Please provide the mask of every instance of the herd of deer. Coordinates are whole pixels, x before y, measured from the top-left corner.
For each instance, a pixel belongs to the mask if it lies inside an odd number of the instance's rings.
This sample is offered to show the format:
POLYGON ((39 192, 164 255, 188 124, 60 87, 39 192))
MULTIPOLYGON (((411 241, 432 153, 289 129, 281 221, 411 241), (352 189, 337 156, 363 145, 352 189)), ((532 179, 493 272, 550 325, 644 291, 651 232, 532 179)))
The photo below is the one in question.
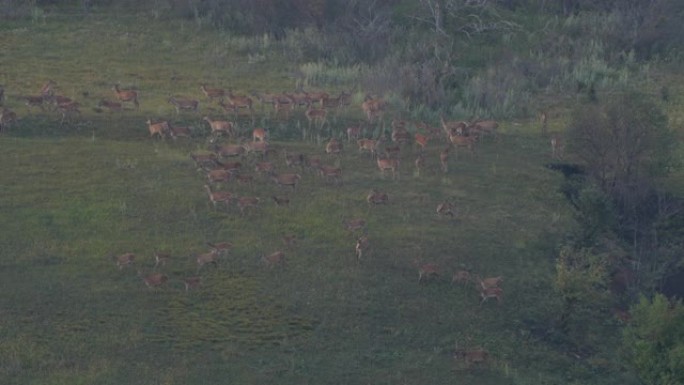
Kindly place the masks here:
MULTIPOLYGON (((250 186, 264 179, 295 193, 306 169, 317 175, 326 183, 337 186, 342 185, 342 169, 339 165, 339 157, 345 146, 342 139, 332 138, 325 145, 325 155, 337 158, 336 165, 326 165, 321 157, 283 152, 285 167, 294 170, 275 172, 279 165, 269 157, 275 150, 269 141, 269 130, 259 127, 252 129, 250 135, 241 137, 236 122, 204 116, 202 120, 209 126, 212 147, 208 152, 190 154, 198 169, 205 173, 206 181, 203 187, 214 210, 229 210, 234 203, 243 218, 264 204, 260 197, 248 195, 244 196, 217 187, 236 181, 250 186), (245 172, 244 166, 248 160, 252 162, 255 175, 245 172), (228 143, 220 143, 221 138, 228 138, 228 143), (237 138, 239 143, 229 143, 237 138)), ((394 181, 400 177, 401 154, 414 148, 416 176, 420 176, 426 165, 426 155, 433 142, 444 149, 439 152, 439 169, 447 174, 450 153, 464 149, 474 157, 477 145, 487 137, 498 140, 498 123, 492 120, 460 121, 448 121, 441 117, 439 129, 422 122, 410 122, 392 119, 390 137, 366 138, 362 124, 349 127, 345 131, 347 143, 355 143, 359 154, 368 154, 384 179, 388 173, 394 181)), ((338 97, 331 97, 326 93, 300 93, 251 93, 263 105, 271 105, 276 115, 287 114, 299 107, 305 107, 304 115, 310 124, 319 127, 326 125, 328 110, 349 106, 352 95, 342 92, 338 97)), ((40 95, 25 97, 26 106, 44 109, 49 106, 62 114, 62 123, 69 114, 80 114, 78 102, 54 93, 55 82, 49 81, 40 89, 40 95)), ((474 283, 480 296, 480 307, 491 298, 503 302, 502 277, 481 278, 465 270, 457 270, 452 277, 451 283, 466 285, 474 283)), ((204 84, 199 88, 210 103, 215 103, 225 111, 237 115, 241 110, 254 115, 253 99, 248 96, 233 94, 232 90, 209 88, 204 84)), ((209 244, 208 252, 193 255, 198 270, 182 279, 186 292, 199 287, 202 281, 200 273, 205 265, 218 265, 219 259, 231 250, 233 245, 228 242, 209 244)), ((361 263, 370 253, 371 243, 365 219, 357 218, 343 221, 344 228, 355 238, 354 250, 357 262, 361 263)), ((176 127, 165 120, 155 121, 148 119, 147 124, 150 137, 175 139, 194 136, 191 127, 176 127)), ((122 111, 127 104, 139 110, 138 91, 120 89, 117 84, 112 87, 116 100, 101 100, 97 107, 115 112, 122 111)), ((169 254, 155 253, 154 267, 147 274, 138 269, 138 274, 146 286, 152 289, 167 284, 170 278, 160 271, 171 259, 169 254)), ((381 98, 366 97, 361 104, 361 109, 369 124, 383 124, 389 104, 381 98)), ((441 274, 438 264, 414 262, 418 271, 418 284, 425 284, 438 278, 441 274)), ((167 102, 174 107, 176 114, 199 111, 199 100, 170 97, 167 102)), ((468 364, 483 362, 488 358, 485 350, 457 351, 456 357, 464 359, 468 364)), ((368 206, 386 205, 390 202, 388 193, 373 189, 365 196, 368 206)), ((285 251, 278 250, 261 258, 261 262, 268 268, 285 265, 285 251)), ((436 207, 437 216, 454 218, 459 214, 454 203, 444 201, 436 207)), ((134 264, 136 257, 134 253, 129 252, 113 257, 117 267, 122 270, 134 264)), ((270 197, 277 206, 289 207, 290 197, 281 194, 270 197)), ((5 122, 17 119, 6 108, 0 112, 0 130, 5 122)), ((296 236, 287 235, 282 239, 286 249, 296 244, 296 236)), ((4 91, 0 87, 0 102, 4 91)))

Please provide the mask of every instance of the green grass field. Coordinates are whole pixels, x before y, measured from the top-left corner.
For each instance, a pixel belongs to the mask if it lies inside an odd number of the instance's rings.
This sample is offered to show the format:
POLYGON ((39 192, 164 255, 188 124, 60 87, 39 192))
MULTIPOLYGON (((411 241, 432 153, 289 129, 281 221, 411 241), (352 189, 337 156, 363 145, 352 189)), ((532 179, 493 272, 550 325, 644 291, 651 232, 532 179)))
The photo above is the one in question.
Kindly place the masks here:
MULTIPOLYGON (((79 21, 50 18, 32 23, 7 22, 0 26, 0 80, 6 91, 6 103, 21 119, 0 136, 0 246, 0 277, 4 293, 0 300, 0 382, 7 384, 188 384, 226 383, 331 384, 624 384, 633 381, 617 362, 616 341, 620 329, 606 308, 605 323, 586 339, 605 342, 605 349, 578 357, 540 336, 561 307, 552 285, 558 245, 573 222, 572 213, 557 188, 563 176, 543 167, 550 159, 550 150, 535 121, 503 122, 499 142, 488 139, 478 146, 477 155, 451 154, 449 173, 440 172, 438 155, 445 145, 434 141, 427 148, 427 167, 419 176, 414 170, 415 148, 402 148, 399 180, 380 174, 370 157, 347 142, 340 158, 325 154, 324 143, 302 139, 301 129, 308 126, 301 109, 287 119, 273 119, 257 104, 254 123, 245 115, 237 120, 244 136, 256 125, 270 129, 273 153, 268 156, 279 172, 288 172, 283 152, 320 156, 324 163, 343 167, 343 185, 329 184, 308 170, 290 169, 304 177, 294 192, 252 172, 257 156, 243 158, 243 170, 257 179, 251 187, 230 182, 222 189, 261 199, 260 206, 242 216, 236 207, 213 209, 203 186, 207 181, 188 155, 209 150, 208 129, 201 117, 225 115, 217 106, 204 100, 198 88, 202 82, 247 94, 251 90, 279 92, 294 89, 296 63, 284 63, 283 55, 275 50, 258 63, 249 63, 249 42, 198 28, 193 24, 131 17, 94 15, 79 21), (60 113, 25 107, 21 96, 35 95, 47 78, 55 81, 58 92, 81 103, 81 115, 68 116, 62 125, 60 113), (484 276, 504 276, 502 305, 490 300, 481 305, 475 286, 450 285, 451 274, 462 267, 484 276), (231 241, 235 248, 216 265, 201 268, 202 286, 187 293, 181 279, 198 273, 192 256, 208 251, 207 242, 231 241), (195 127, 195 137, 178 141, 150 139, 145 120, 161 118, 195 127), (113 98, 113 84, 140 91, 140 111, 129 107, 119 113, 96 110, 99 100, 113 98), (365 218, 371 245, 368 254, 358 263, 354 254, 355 237, 343 228, 343 219, 365 218), (155 250, 172 254, 172 260, 157 269, 170 278, 163 287, 148 289, 136 272, 153 270, 155 250), (298 244, 285 250, 287 266, 267 269, 259 257, 283 248, 282 235, 296 234, 298 244), (488 350, 491 360, 485 364, 468 366, 452 357, 455 348, 488 350), (176 113, 166 101, 170 94, 200 99, 200 113, 176 113), (419 285, 414 259, 439 265, 441 277, 419 285), (454 219, 435 216, 435 206, 447 199, 455 203, 460 214, 454 219), (364 197, 373 188, 389 193, 388 204, 370 208, 364 197), (118 269, 111 257, 128 252, 136 254, 135 266, 118 269), (272 195, 289 195, 290 207, 275 206, 272 195)), ((354 104, 331 119, 321 137, 343 137, 344 128, 364 118, 356 96, 354 104)))

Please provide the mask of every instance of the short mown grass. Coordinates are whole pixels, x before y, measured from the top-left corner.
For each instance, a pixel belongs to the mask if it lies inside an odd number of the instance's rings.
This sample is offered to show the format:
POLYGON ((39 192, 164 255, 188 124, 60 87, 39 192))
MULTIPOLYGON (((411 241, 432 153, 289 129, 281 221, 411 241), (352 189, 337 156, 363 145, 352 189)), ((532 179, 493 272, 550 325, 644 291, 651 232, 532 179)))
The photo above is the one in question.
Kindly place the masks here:
MULTIPOLYGON (((452 154, 448 175, 439 171, 438 155, 445 144, 432 143, 427 150, 427 169, 418 177, 413 170, 416 148, 403 148, 400 179, 380 175, 371 158, 348 143, 339 159, 325 154, 323 144, 300 138, 307 123, 300 110, 286 120, 272 119, 257 105, 255 118, 238 117, 244 135, 256 124, 270 128, 275 153, 270 155, 279 172, 286 172, 283 151, 308 154, 343 167, 343 185, 328 184, 307 170, 291 170, 304 176, 295 192, 257 176, 253 188, 232 183, 225 187, 241 196, 260 196, 261 206, 243 215, 234 207, 213 209, 202 186, 207 182, 188 155, 211 148, 202 115, 223 116, 217 107, 202 100, 201 114, 178 114, 165 102, 170 94, 200 98, 199 85, 204 82, 246 93, 251 90, 282 91, 295 87, 287 72, 298 66, 270 55, 255 65, 231 45, 230 38, 197 28, 194 24, 95 15, 79 21, 48 20, 44 23, 8 23, 3 29, 0 77, 8 95, 7 106, 17 111, 21 120, 0 136, 0 213, 0 274, 6 294, 0 298, 0 376, 3 383, 68 384, 323 383, 327 384, 388 383, 623 383, 617 366, 581 362, 534 334, 530 325, 550 325, 559 304, 552 292, 554 257, 566 228, 572 223, 571 211, 556 189, 561 177, 542 167, 549 159, 546 141, 533 123, 503 124, 500 141, 484 140, 474 157, 466 153, 452 154), (23 107, 20 95, 35 94, 46 78, 56 81, 59 91, 82 103, 82 113, 61 123, 59 114, 23 107), (449 284, 451 272, 464 267, 484 276, 504 275, 506 296, 500 307, 491 300, 480 306, 476 289, 449 284), (98 112, 95 107, 100 98, 112 98, 111 86, 115 83, 141 90, 141 108, 118 113, 98 112), (196 127, 196 136, 178 141, 150 139, 145 122, 149 118, 162 118, 196 127), (355 237, 342 227, 343 219, 365 217, 372 248, 360 263, 354 256, 355 237), (207 242, 231 241, 235 248, 216 265, 198 270, 191 256, 207 251, 207 242), (166 286, 150 290, 136 274, 153 270, 155 251, 170 252, 173 260, 158 269, 170 276, 166 286), (493 359, 484 367, 468 368, 451 358, 457 343, 459 348, 486 347, 493 359), (259 257, 282 248, 281 236, 296 233, 298 245, 286 250, 287 266, 267 269, 259 257), (440 264, 442 275, 438 280, 419 285, 414 259, 440 264), (457 204, 461 214, 455 219, 436 217, 435 206, 446 198, 457 204), (370 208, 364 198, 372 187, 390 193, 390 204, 370 208), (118 270, 110 256, 128 252, 137 254, 135 266, 118 270), (181 279, 198 273, 203 277, 202 287, 186 293, 181 279), (277 207, 271 200, 271 195, 289 195, 290 207, 277 207)), ((332 119, 320 138, 341 137, 345 127, 362 119, 360 108, 353 106, 332 119)), ((245 157, 243 168, 250 175, 257 157, 245 157)))

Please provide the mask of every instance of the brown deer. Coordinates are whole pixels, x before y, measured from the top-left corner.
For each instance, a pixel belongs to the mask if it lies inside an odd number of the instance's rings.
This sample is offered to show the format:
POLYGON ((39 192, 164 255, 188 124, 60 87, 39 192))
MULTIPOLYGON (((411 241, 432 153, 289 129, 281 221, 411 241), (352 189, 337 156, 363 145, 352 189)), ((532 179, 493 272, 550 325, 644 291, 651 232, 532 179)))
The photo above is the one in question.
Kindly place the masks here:
POLYGON ((475 143, 477 140, 477 136, 465 136, 454 134, 449 136, 449 140, 452 146, 457 149, 461 147, 465 148, 473 155, 475 155, 475 143))
POLYGON ((342 152, 343 146, 342 142, 335 138, 331 138, 329 142, 326 144, 326 148, 325 150, 327 154, 338 155, 342 152))
POLYGON ((266 173, 266 174, 270 173, 274 171, 274 166, 272 162, 267 161, 263 161, 261 162, 257 162, 255 165, 254 171, 260 174, 266 173))
POLYGON ((214 100, 215 99, 219 99, 217 100, 222 101, 225 96, 225 90, 218 88, 208 88, 207 89, 206 84, 202 84, 200 88, 203 94, 207 97, 210 102, 214 100))
POLYGON ((138 274, 142 279, 146 286, 151 289, 159 287, 168 281, 168 277, 164 274, 158 272, 154 272, 144 275, 139 270, 138 274))
POLYGON ((122 111, 122 104, 118 102, 109 101, 109 100, 102 99, 97 105, 100 108, 104 108, 110 111, 111 112, 118 112, 122 111))
POLYGON ((229 104, 234 107, 236 111, 240 109, 247 109, 250 113, 254 113, 252 108, 253 102, 251 98, 247 96, 241 95, 233 95, 232 90, 228 90, 227 97, 229 104))
POLYGON ((449 155, 451 148, 452 147, 448 147, 441 151, 440 153, 440 157, 439 155, 441 168, 443 173, 447 173, 448 171, 448 163, 449 155))
POLYGON ((134 254, 129 252, 130 253, 126 253, 116 256, 112 257, 116 263, 117 266, 120 270, 124 268, 133 264, 135 259, 136 258, 134 254))
POLYGON ((320 124, 320 129, 324 126, 327 121, 327 110, 323 108, 314 108, 309 106, 305 112, 305 116, 309 123, 310 128, 313 122, 314 125, 320 124))
POLYGON ((438 216, 449 216, 452 218, 456 216, 457 215, 457 211, 455 205, 450 202, 446 201, 439 203, 436 209, 436 212, 438 216))
POLYGON ((154 123, 148 118, 147 123, 151 138, 158 134, 160 139, 164 139, 164 138, 170 129, 168 121, 161 121, 154 123))
POLYGON ((414 165, 416 169, 416 173, 419 177, 422 170, 425 166, 425 156, 423 152, 419 153, 414 162, 414 165))
POLYGON ((198 272, 204 266, 208 264, 212 264, 216 267, 218 267, 218 260, 220 256, 220 253, 214 249, 213 249, 206 253, 196 255, 195 259, 198 266, 197 270, 198 272))
POLYGON ((234 175, 231 171, 223 169, 217 169, 213 170, 209 170, 207 173, 207 179, 210 184, 220 183, 224 183, 228 182, 232 180, 234 175))
POLYGON ((419 274, 418 283, 428 282, 427 281, 438 278, 440 274, 438 265, 434 263, 422 263, 418 260, 414 260, 414 263, 418 269, 418 276, 419 274))
POLYGON ((420 148, 421 152, 425 151, 425 147, 427 146, 429 139, 429 137, 425 135, 419 133, 414 134, 415 142, 420 148))
POLYGON ((166 266, 167 262, 171 260, 171 255, 166 253, 154 252, 155 263, 153 270, 154 269, 158 268, 160 266, 166 266))
POLYGON ((266 142, 268 139, 268 132, 266 129, 262 128, 254 128, 252 134, 252 140, 255 142, 259 141, 260 142, 266 142))
POLYGON ((482 279, 478 274, 476 278, 479 283, 480 283, 480 287, 483 289, 499 287, 502 282, 503 282, 503 278, 502 276, 490 277, 482 279))
POLYGON ((365 235, 361 235, 363 236, 358 237, 356 241, 355 248, 355 254, 357 258, 357 261, 361 261, 364 255, 368 250, 370 245, 369 238, 365 235))
POLYGON ((352 219, 343 221, 344 226, 346 230, 352 233, 362 230, 366 230, 366 222, 364 219, 358 218, 354 218, 356 219, 352 219))
POLYGON ((247 142, 242 145, 245 150, 245 154, 248 155, 251 153, 256 153, 263 157, 264 157, 268 154, 270 147, 269 143, 264 141, 255 141, 251 142, 247 142))
POLYGON ((224 203, 227 207, 234 198, 232 193, 225 191, 212 191, 208 185, 204 185, 204 186, 215 209, 217 208, 217 203, 224 203))
POLYGON ((377 158, 376 162, 377 166, 380 171, 382 176, 384 177, 386 171, 391 171, 393 180, 398 178, 399 164, 400 163, 399 159, 387 158, 377 158))
POLYGON ((188 292, 189 290, 198 288, 201 284, 201 277, 199 276, 191 276, 183 279, 183 282, 185 286, 185 291, 188 292))
POLYGON ((552 154, 552 158, 558 160, 562 160, 564 155, 564 141, 562 135, 555 132, 551 137, 550 141, 551 145, 552 154))
POLYGON ((226 254, 233 248, 233 244, 229 242, 218 242, 214 243, 210 242, 206 242, 207 246, 209 246, 211 250, 216 252, 217 253, 221 256, 225 255, 226 254))
POLYGON ((498 140, 498 129, 499 125, 497 121, 491 120, 480 120, 482 121, 477 121, 471 124, 468 128, 469 133, 475 133, 480 136, 484 137, 484 135, 488 135, 493 136, 494 140, 498 140))
POLYGON ((284 266, 285 262, 285 253, 282 251, 277 251, 273 253, 266 256, 262 256, 261 260, 268 268, 272 268, 276 266, 284 266))
POLYGON ((341 184, 342 168, 330 166, 322 165, 319 168, 319 175, 327 181, 332 182, 336 185, 341 184))
POLYGON ((222 157, 241 157, 246 153, 245 149, 242 145, 226 144, 219 146, 215 146, 214 149, 215 153, 222 157))
POLYGON ((186 126, 170 126, 169 129, 169 133, 171 137, 173 140, 177 140, 178 137, 182 137, 189 138, 192 136, 192 131, 190 127, 186 126))
POLYGON ((470 272, 466 270, 461 269, 463 270, 458 270, 453 273, 451 283, 454 284, 456 283, 464 285, 464 286, 471 282, 472 278, 470 272))
POLYGON ((134 90, 121 90, 118 84, 115 84, 112 89, 114 92, 117 99, 121 102, 126 102, 133 103, 136 109, 139 109, 138 93, 134 90))
POLYGON ((168 99, 168 103, 174 106, 178 115, 181 110, 185 110, 190 111, 197 112, 199 108, 199 101, 192 99, 179 99, 172 96, 168 99))
POLYGON ((360 137, 362 131, 362 127, 358 125, 356 126, 351 126, 346 129, 346 131, 348 142, 352 142, 354 140, 358 140, 360 137))
POLYGON ((454 359, 461 360, 465 363, 466 367, 470 367, 474 364, 482 364, 486 363, 489 359, 489 352, 481 348, 478 348, 473 350, 456 350, 454 355, 454 359))
POLYGON ((257 208, 260 201, 261 200, 257 197, 241 197, 237 198, 237 205, 240 211, 241 215, 245 216, 245 210, 249 208, 257 208))
POLYGON ((445 121, 443 116, 440 116, 440 121, 445 134, 446 138, 448 138, 453 135, 464 135, 467 129, 468 125, 465 121, 445 121))
POLYGON ((221 120, 213 120, 207 116, 202 119, 210 124, 211 131, 211 135, 215 135, 214 136, 222 134, 227 134, 230 136, 234 136, 234 126, 232 122, 221 120))
POLYGON ((387 193, 379 192, 374 189, 367 195, 366 199, 369 205, 387 204, 389 202, 389 198, 387 193))
POLYGON ((282 186, 291 186, 295 191, 297 185, 302 178, 301 175, 297 174, 290 173, 284 174, 279 174, 271 173, 271 178, 277 185, 282 186))
POLYGON ((276 203, 277 206, 289 206, 290 200, 288 197, 284 196, 272 196, 272 200, 276 203))
POLYGON ((369 122, 372 123, 376 118, 383 121, 384 111, 386 107, 386 102, 380 98, 374 99, 368 95, 362 103, 361 107, 363 111, 366 115, 369 122))
POLYGON ((498 304, 501 304, 503 295, 503 291, 501 288, 497 287, 489 287, 487 288, 480 288, 480 295, 482 299, 480 303, 480 306, 487 300, 490 298, 496 298, 498 304))
POLYGON ((357 142, 359 152, 364 152, 366 151, 370 153, 372 158, 376 158, 378 146, 380 145, 381 140, 365 139, 358 139, 357 142))

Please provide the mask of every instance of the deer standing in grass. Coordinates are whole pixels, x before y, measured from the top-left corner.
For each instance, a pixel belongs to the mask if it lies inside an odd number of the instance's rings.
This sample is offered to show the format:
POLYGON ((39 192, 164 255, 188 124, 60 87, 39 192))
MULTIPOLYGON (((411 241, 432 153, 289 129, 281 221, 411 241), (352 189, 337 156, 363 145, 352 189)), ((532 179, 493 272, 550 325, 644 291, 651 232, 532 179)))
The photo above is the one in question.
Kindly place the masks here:
POLYGON ((418 260, 414 260, 414 264, 417 268, 419 277, 418 279, 418 283, 423 283, 428 281, 439 277, 439 266, 434 263, 422 263, 418 260))
POLYGON ((156 134, 162 140, 170 130, 169 123, 166 121, 162 121, 154 123, 149 119, 147 121, 148 129, 150 133, 150 137, 153 138, 156 134))
POLYGON ((220 253, 214 249, 211 249, 208 253, 198 254, 195 258, 198 266, 197 271, 198 271, 204 266, 208 264, 212 264, 216 267, 218 267, 218 260, 220 256, 220 253))
POLYGON ((121 90, 118 84, 115 84, 112 89, 114 92, 116 97, 120 102, 124 102, 133 103, 136 109, 139 109, 138 95, 137 91, 133 90, 121 90))
POLYGON ((136 257, 133 253, 125 253, 120 255, 112 257, 116 263, 117 267, 121 270, 122 269, 133 264, 136 257))
POLYGON ((365 235, 361 235, 363 236, 358 237, 356 242, 355 249, 355 254, 357 258, 357 261, 361 261, 364 255, 368 250, 370 245, 369 238, 365 235))
POLYGON ((262 256, 261 260, 268 268, 272 268, 276 266, 283 266, 285 263, 285 253, 282 251, 278 251, 266 256, 262 256))
POLYGON ((181 110, 191 111, 193 112, 197 112, 199 108, 199 101, 191 99, 179 99, 171 96, 168 100, 169 104, 173 105, 176 111, 176 114, 179 114, 181 110))
POLYGON ((271 173, 271 179, 277 184, 281 186, 291 186, 295 191, 297 185, 302 178, 300 174, 279 174, 271 173))
POLYGON ((224 203, 227 207, 233 199, 233 194, 229 192, 225 191, 212 191, 208 185, 204 185, 204 186, 215 209, 217 209, 218 203, 224 203))
POLYGON ((379 192, 374 189, 367 195, 366 199, 369 205, 387 204, 389 202, 389 198, 387 193, 379 192))
POLYGON ((550 140, 552 153, 551 154, 553 159, 558 160, 562 160, 564 155, 564 143, 563 138, 561 134, 556 133, 552 135, 550 140))
POLYGON ((183 279, 183 282, 185 286, 185 291, 188 292, 189 290, 198 288, 201 284, 201 277, 199 276, 191 276, 183 279))
POLYGON ((234 136, 234 126, 232 122, 221 120, 214 120, 206 116, 202 119, 208 123, 211 129, 211 135, 216 136, 222 134, 227 134, 230 136, 234 136))
POLYGON ((225 90, 218 88, 208 88, 207 89, 206 84, 202 84, 200 88, 203 93, 211 103, 215 99, 219 99, 217 100, 222 101, 225 96, 225 90))
POLYGON ((159 287, 168 281, 168 276, 162 273, 154 272, 145 275, 140 271, 138 271, 138 275, 140 276, 147 287, 151 289, 159 287))
POLYGON ((314 108, 310 106, 305 112, 305 116, 309 123, 309 128, 311 128, 312 122, 315 125, 320 123, 320 127, 317 128, 321 129, 327 121, 327 110, 323 108, 314 108))
POLYGON ((380 171, 383 178, 387 170, 391 171, 393 179, 397 179, 399 170, 399 163, 400 163, 399 159, 389 158, 377 158, 376 162, 377 166, 380 171))

